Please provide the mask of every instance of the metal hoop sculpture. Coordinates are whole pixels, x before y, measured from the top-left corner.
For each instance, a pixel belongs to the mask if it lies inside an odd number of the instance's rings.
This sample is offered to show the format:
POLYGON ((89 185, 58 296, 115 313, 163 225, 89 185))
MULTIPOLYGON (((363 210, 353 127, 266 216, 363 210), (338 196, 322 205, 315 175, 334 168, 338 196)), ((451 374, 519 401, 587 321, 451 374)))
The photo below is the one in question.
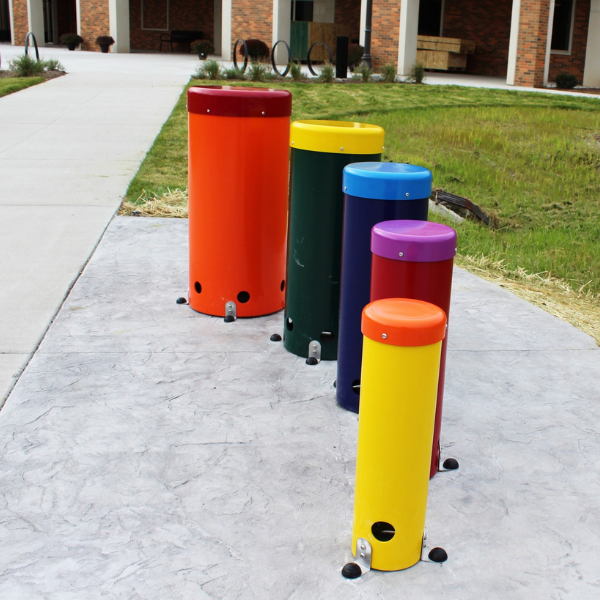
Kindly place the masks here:
POLYGON ((247 67, 249 55, 248 52, 248 48, 246 43, 243 39, 238 39, 235 43, 233 53, 233 64, 235 69, 239 69, 236 58, 238 45, 241 41, 244 49, 244 62, 242 70, 244 74, 247 67))
POLYGON ((33 32, 28 32, 26 36, 25 45, 25 55, 28 55, 29 43, 30 36, 33 40, 33 43, 35 50, 37 62, 38 61, 40 60, 38 47, 36 38, 33 32))
POLYGON ((273 46, 271 52, 271 59, 272 67, 275 73, 281 77, 285 77, 289 71, 291 66, 291 50, 289 44, 284 40, 277 40, 273 46), (286 49, 287 49, 288 59, 286 68, 283 73, 280 73, 277 68, 275 61, 275 51, 278 44, 283 43, 286 49))
POLYGON ((323 42, 315 42, 310 46, 307 56, 307 65, 310 72, 313 76, 317 76, 317 73, 313 70, 312 66, 311 57, 311 53, 315 46, 321 45, 325 47, 328 53, 329 57, 329 61, 332 65, 334 63, 332 53, 329 47, 323 42))

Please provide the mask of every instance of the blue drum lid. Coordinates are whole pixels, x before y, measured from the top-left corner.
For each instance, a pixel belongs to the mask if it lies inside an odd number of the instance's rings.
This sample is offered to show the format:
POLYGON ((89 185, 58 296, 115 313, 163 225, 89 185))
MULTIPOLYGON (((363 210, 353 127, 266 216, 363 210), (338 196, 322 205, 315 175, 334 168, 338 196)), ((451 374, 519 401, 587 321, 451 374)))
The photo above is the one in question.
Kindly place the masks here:
POLYGON ((343 170, 343 190, 345 194, 352 196, 371 199, 390 200, 414 200, 427 198, 431 195, 432 177, 430 170, 419 166, 401 163, 379 162, 362 162, 349 164, 343 170))

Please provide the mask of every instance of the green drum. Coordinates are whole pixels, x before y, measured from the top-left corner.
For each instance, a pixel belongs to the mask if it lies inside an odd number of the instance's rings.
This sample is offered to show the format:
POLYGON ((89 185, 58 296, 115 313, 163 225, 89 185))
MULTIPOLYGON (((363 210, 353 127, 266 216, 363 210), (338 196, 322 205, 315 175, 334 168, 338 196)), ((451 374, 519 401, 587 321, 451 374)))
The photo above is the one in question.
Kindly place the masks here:
POLYGON ((384 130, 378 126, 360 123, 331 121, 297 121, 291 124, 291 161, 286 289, 284 320, 284 346, 289 352, 303 357, 330 360, 337 360, 339 304, 344 195, 342 187, 343 168, 353 162, 380 161, 384 142, 384 130))

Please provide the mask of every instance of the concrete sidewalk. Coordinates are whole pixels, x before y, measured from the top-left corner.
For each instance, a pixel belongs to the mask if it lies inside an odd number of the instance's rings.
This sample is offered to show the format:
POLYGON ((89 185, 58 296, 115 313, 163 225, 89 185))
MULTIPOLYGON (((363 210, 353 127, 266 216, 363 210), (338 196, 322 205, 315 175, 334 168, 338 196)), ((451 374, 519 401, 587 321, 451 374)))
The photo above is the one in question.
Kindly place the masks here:
MULTIPOLYGON (((129 183, 198 63, 197 57, 185 55, 103 54, 44 48, 40 51, 44 58, 56 58, 64 64, 68 75, 0 99, 0 257, 0 395, 0 404, 39 342, 73 282, 82 269, 120 203, 129 183)), ((23 48, 1 44, 2 67, 7 69, 10 58, 23 53, 23 48)))
POLYGON ((445 547, 450 559, 442 565, 423 562, 403 572, 372 572, 354 583, 343 580, 339 570, 350 557, 357 416, 337 407, 334 394, 335 362, 309 366, 268 339, 283 328, 283 313, 228 324, 174 302, 187 291, 187 221, 116 217, 0 414, 0 596, 3 600, 166 599, 429 599, 494 600, 544 598, 597 599, 600 585, 600 431, 600 350, 589 336, 494 285, 458 269, 454 279, 442 441, 443 457, 457 457, 461 469, 437 475, 431 482, 427 520, 428 545, 445 547))

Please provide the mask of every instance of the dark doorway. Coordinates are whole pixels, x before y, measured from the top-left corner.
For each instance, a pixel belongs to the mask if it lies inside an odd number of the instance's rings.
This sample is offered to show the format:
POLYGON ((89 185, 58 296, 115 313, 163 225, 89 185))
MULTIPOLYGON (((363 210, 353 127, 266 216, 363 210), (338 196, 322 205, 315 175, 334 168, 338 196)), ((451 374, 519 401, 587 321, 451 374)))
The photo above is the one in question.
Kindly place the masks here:
POLYGON ((77 33, 76 10, 76 0, 43 0, 44 18, 45 44, 58 44, 62 35, 66 33, 77 33))
POLYGON ((440 36, 442 28, 442 8, 443 0, 420 0, 418 27, 418 34, 426 36, 440 36))
POLYGON ((304 21, 313 22, 313 9, 314 5, 313 0, 292 0, 292 21, 304 21))
POLYGON ((8 0, 0 0, 0 42, 12 42, 11 33, 8 0))

